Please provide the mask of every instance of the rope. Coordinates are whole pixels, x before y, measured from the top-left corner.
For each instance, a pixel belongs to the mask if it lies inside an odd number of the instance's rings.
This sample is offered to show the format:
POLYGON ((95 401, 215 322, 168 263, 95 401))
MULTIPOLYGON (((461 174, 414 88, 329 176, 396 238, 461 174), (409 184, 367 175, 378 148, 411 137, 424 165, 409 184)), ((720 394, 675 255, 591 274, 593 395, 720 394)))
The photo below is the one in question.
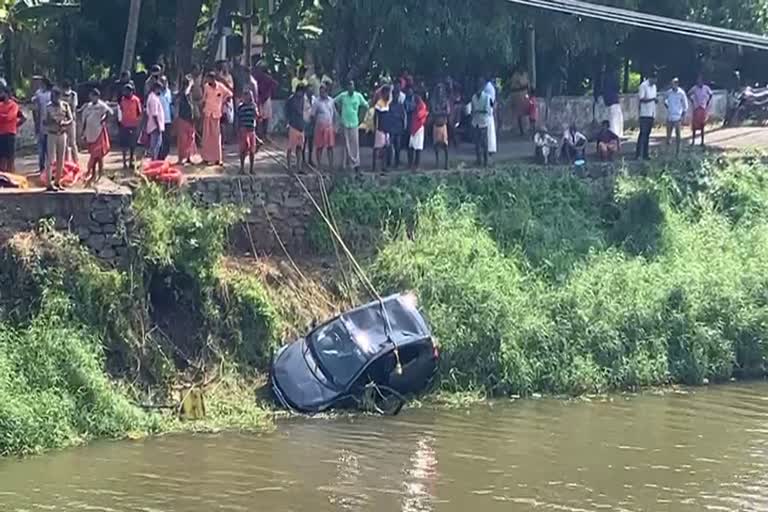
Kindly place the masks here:
MULTIPOLYGON (((331 222, 299 175, 293 171, 287 164, 268 152, 268 157, 287 170, 286 171, 296 179, 305 194, 328 227, 334 237, 342 248, 345 254, 350 261, 356 273, 368 290, 376 300, 383 302, 382 298, 358 262, 346 244, 338 231, 331 222)), ((273 143, 266 143, 279 150, 281 149, 273 143)))
MULTIPOLYGON (((301 280, 308 284, 312 283, 300 269, 289 252, 273 222, 264 202, 262 200, 262 205, 263 211, 273 233, 284 254, 288 260, 290 264, 301 280)), ((246 222, 246 228, 250 241, 254 257, 256 257, 257 253, 249 224, 246 222)), ((241 205, 245 206, 244 195, 241 182, 239 179, 238 184, 239 188, 241 205)), ((332 303, 324 296, 322 296, 323 301, 333 310, 336 306, 332 303)))
MULTIPOLYGON (((293 175, 306 195, 322 218, 350 261, 358 277, 363 283, 371 294, 379 303, 381 308, 381 312, 385 322, 385 331, 389 341, 393 344, 394 348, 393 352, 396 359, 396 371, 400 376, 403 372, 403 368, 400 357, 398 344, 391 337, 391 323, 385 307, 383 299, 346 244, 337 229, 319 205, 298 173, 294 173, 291 169, 286 158, 286 163, 282 161, 270 153, 267 155, 284 168, 289 174, 293 175)), ((282 155, 282 149, 272 143, 267 144, 280 150, 282 155)), ((321 174, 320 178, 321 182, 324 178, 321 174)))

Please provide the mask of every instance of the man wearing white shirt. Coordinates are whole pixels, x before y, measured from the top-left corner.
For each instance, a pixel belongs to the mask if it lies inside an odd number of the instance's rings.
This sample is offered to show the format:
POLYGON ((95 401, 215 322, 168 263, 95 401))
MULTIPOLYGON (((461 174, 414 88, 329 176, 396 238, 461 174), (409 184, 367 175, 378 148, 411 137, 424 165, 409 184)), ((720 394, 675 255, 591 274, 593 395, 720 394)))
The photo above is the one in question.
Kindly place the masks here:
POLYGON ((493 79, 486 81, 484 89, 485 94, 487 95, 491 103, 491 107, 489 115, 488 132, 488 140, 487 144, 488 148, 488 153, 493 156, 497 151, 497 138, 494 111, 496 107, 496 89, 493 79))
POLYGON ((656 82, 657 78, 654 72, 646 80, 641 83, 639 90, 639 134, 636 151, 636 158, 638 159, 642 156, 643 159, 648 160, 649 156, 650 135, 654 125, 656 113, 656 103, 658 102, 656 82))
POLYGON ((667 109, 667 132, 666 145, 670 145, 672 132, 674 128, 676 135, 676 154, 679 155, 681 144, 681 126, 688 110, 688 101, 686 93, 679 87, 679 80, 675 78, 671 82, 672 87, 667 93, 665 101, 665 105, 667 109))

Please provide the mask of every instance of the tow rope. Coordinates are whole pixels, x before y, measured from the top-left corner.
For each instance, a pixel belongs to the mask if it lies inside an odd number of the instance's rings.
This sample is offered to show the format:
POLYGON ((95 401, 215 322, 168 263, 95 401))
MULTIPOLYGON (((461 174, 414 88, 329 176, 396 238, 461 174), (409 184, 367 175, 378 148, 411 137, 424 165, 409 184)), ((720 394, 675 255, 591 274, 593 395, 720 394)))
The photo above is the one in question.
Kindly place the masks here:
MULTIPOLYGON (((330 231, 335 241, 343 250, 357 276, 380 306, 381 312, 385 322, 385 332, 388 340, 394 347, 393 352, 396 359, 396 372, 401 376, 403 372, 398 346, 391 336, 392 329, 389 317, 387 313, 383 299, 343 239, 336 226, 320 206, 298 173, 294 172, 288 164, 287 158, 283 161, 271 152, 267 152, 267 156, 283 168, 296 179, 303 192, 310 201, 330 231)), ((268 146, 275 149, 282 158, 287 153, 284 149, 271 142, 257 140, 263 146, 268 146)), ((324 182, 325 177, 314 165, 303 163, 321 179, 321 193, 325 188, 324 182)), ((330 200, 326 199, 329 215, 332 215, 330 200)), ((281 243, 284 251, 288 254, 287 248, 281 243)), ((277 232, 273 225, 273 232, 277 232)))

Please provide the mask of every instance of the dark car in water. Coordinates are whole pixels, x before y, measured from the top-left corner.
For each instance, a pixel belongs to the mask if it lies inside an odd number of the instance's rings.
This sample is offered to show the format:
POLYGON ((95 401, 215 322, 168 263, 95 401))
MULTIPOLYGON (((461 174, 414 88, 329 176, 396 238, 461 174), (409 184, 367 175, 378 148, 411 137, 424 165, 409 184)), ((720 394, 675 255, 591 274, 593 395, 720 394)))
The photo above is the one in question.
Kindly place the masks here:
POLYGON ((271 369, 271 384, 275 396, 283 406, 300 412, 315 413, 334 408, 361 406, 361 402, 372 402, 376 411, 391 414, 397 413, 404 402, 404 396, 422 391, 428 386, 437 368, 439 353, 427 323, 418 309, 415 296, 399 294, 351 310, 312 330, 308 335, 282 347, 274 357, 271 369))

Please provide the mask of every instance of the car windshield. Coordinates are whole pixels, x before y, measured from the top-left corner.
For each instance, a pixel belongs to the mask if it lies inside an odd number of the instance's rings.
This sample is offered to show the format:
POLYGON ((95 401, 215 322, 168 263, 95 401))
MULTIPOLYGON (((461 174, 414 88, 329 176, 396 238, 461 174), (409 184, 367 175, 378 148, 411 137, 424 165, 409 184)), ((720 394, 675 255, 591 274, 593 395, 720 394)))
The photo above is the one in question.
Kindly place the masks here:
POLYGON ((341 318, 318 329, 311 337, 313 352, 319 361, 321 368, 328 378, 341 387, 346 387, 360 370, 367 363, 368 359, 363 351, 352 339, 341 318))

